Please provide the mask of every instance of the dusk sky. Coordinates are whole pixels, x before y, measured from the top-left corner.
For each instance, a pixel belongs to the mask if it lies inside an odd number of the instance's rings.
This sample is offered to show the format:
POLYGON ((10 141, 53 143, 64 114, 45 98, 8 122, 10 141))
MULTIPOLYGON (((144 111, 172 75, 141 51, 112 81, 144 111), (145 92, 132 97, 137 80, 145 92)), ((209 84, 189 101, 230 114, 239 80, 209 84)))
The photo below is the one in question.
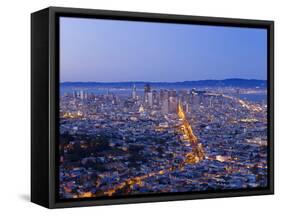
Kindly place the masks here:
POLYGON ((170 24, 126 21, 121 21, 62 17, 60 21, 60 81, 83 82, 111 82, 134 81, 167 82, 194 80, 238 78, 253 79, 266 79, 267 69, 267 33, 265 29, 229 27, 220 27, 196 25, 170 24))

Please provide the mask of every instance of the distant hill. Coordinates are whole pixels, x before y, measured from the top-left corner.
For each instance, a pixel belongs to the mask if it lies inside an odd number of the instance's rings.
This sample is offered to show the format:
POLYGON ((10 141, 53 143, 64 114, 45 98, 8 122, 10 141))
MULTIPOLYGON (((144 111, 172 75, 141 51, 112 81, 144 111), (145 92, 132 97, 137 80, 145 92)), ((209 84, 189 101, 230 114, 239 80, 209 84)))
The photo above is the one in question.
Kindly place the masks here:
POLYGON ((185 85, 203 86, 224 86, 243 87, 266 87, 267 85, 267 81, 265 80, 247 79, 237 79, 237 78, 235 79, 216 80, 208 80, 190 81, 184 81, 183 83, 187 84, 185 85))
POLYGON ((161 88, 159 87, 174 88, 180 88, 187 87, 185 88, 206 87, 238 87, 251 88, 255 87, 266 88, 267 86, 267 81, 265 80, 248 79, 244 79, 232 78, 234 79, 214 80, 202 80, 194 81, 172 82, 62 82, 61 85, 63 87, 100 87, 123 88, 131 88, 134 84, 138 88, 142 88, 144 85, 149 83, 152 87, 156 87, 161 88))

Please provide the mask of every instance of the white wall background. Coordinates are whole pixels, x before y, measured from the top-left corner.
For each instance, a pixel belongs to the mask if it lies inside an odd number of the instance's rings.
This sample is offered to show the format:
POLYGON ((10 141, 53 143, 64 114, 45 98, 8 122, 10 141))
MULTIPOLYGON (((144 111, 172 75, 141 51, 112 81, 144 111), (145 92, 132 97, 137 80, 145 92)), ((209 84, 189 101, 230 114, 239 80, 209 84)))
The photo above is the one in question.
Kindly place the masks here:
POLYGON ((281 25, 280 0, 257 0, 253 1, 239 0, 196 0, 192 1, 186 0, 84 0, 77 1, 65 0, 29 0, 23 1, 7 0, 1 2, 0 11, 0 87, 1 91, 0 104, 0 215, 17 215, 21 214, 36 215, 104 215, 200 215, 277 215, 280 210, 280 150, 279 144, 281 140, 280 129, 281 113, 280 115, 281 103, 278 99, 281 92, 281 80, 279 63, 281 48, 278 40, 281 36, 281 25), (275 147, 276 195, 264 196, 185 201, 139 204, 99 207, 92 207, 52 210, 48 210, 29 202, 30 180, 30 13, 49 6, 58 6, 88 8, 118 10, 196 15, 226 17, 275 20, 275 85, 276 89, 275 96, 275 122, 275 147))

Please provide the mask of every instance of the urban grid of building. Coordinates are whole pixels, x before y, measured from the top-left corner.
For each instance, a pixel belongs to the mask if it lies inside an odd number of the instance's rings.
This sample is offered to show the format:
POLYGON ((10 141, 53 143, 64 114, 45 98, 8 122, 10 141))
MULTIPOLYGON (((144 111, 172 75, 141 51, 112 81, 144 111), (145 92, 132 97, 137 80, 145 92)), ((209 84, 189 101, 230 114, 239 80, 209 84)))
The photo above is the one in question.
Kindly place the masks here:
POLYGON ((267 186, 267 107, 266 100, 254 102, 240 97, 240 94, 249 94, 267 90, 252 88, 216 87, 194 89, 185 87, 170 89, 154 87, 152 82, 141 86, 132 85, 131 89, 117 88, 102 89, 102 93, 95 93, 95 87, 81 87, 73 86, 70 91, 62 93, 60 99, 60 141, 59 145, 60 157, 59 173, 60 185, 59 195, 61 199, 161 193, 206 191, 263 187, 267 186))

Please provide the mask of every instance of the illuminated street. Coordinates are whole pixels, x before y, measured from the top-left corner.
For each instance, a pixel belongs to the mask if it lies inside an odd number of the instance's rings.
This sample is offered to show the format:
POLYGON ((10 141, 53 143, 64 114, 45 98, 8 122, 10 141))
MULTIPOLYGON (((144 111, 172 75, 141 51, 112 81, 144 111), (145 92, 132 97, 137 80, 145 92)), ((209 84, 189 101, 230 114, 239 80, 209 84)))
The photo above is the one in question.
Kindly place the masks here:
POLYGON ((263 89, 244 88, 239 90, 239 95, 236 88, 215 88, 205 87, 200 89, 184 88, 177 89, 153 88, 153 83, 140 86, 131 85, 131 88, 99 88, 92 86, 67 88, 61 93, 60 160, 60 197, 65 198, 113 196, 127 194, 170 192, 180 192, 259 187, 267 186, 267 160, 266 153, 267 141, 266 118, 267 112, 266 99, 257 101, 247 100, 244 96, 264 93, 263 89))

